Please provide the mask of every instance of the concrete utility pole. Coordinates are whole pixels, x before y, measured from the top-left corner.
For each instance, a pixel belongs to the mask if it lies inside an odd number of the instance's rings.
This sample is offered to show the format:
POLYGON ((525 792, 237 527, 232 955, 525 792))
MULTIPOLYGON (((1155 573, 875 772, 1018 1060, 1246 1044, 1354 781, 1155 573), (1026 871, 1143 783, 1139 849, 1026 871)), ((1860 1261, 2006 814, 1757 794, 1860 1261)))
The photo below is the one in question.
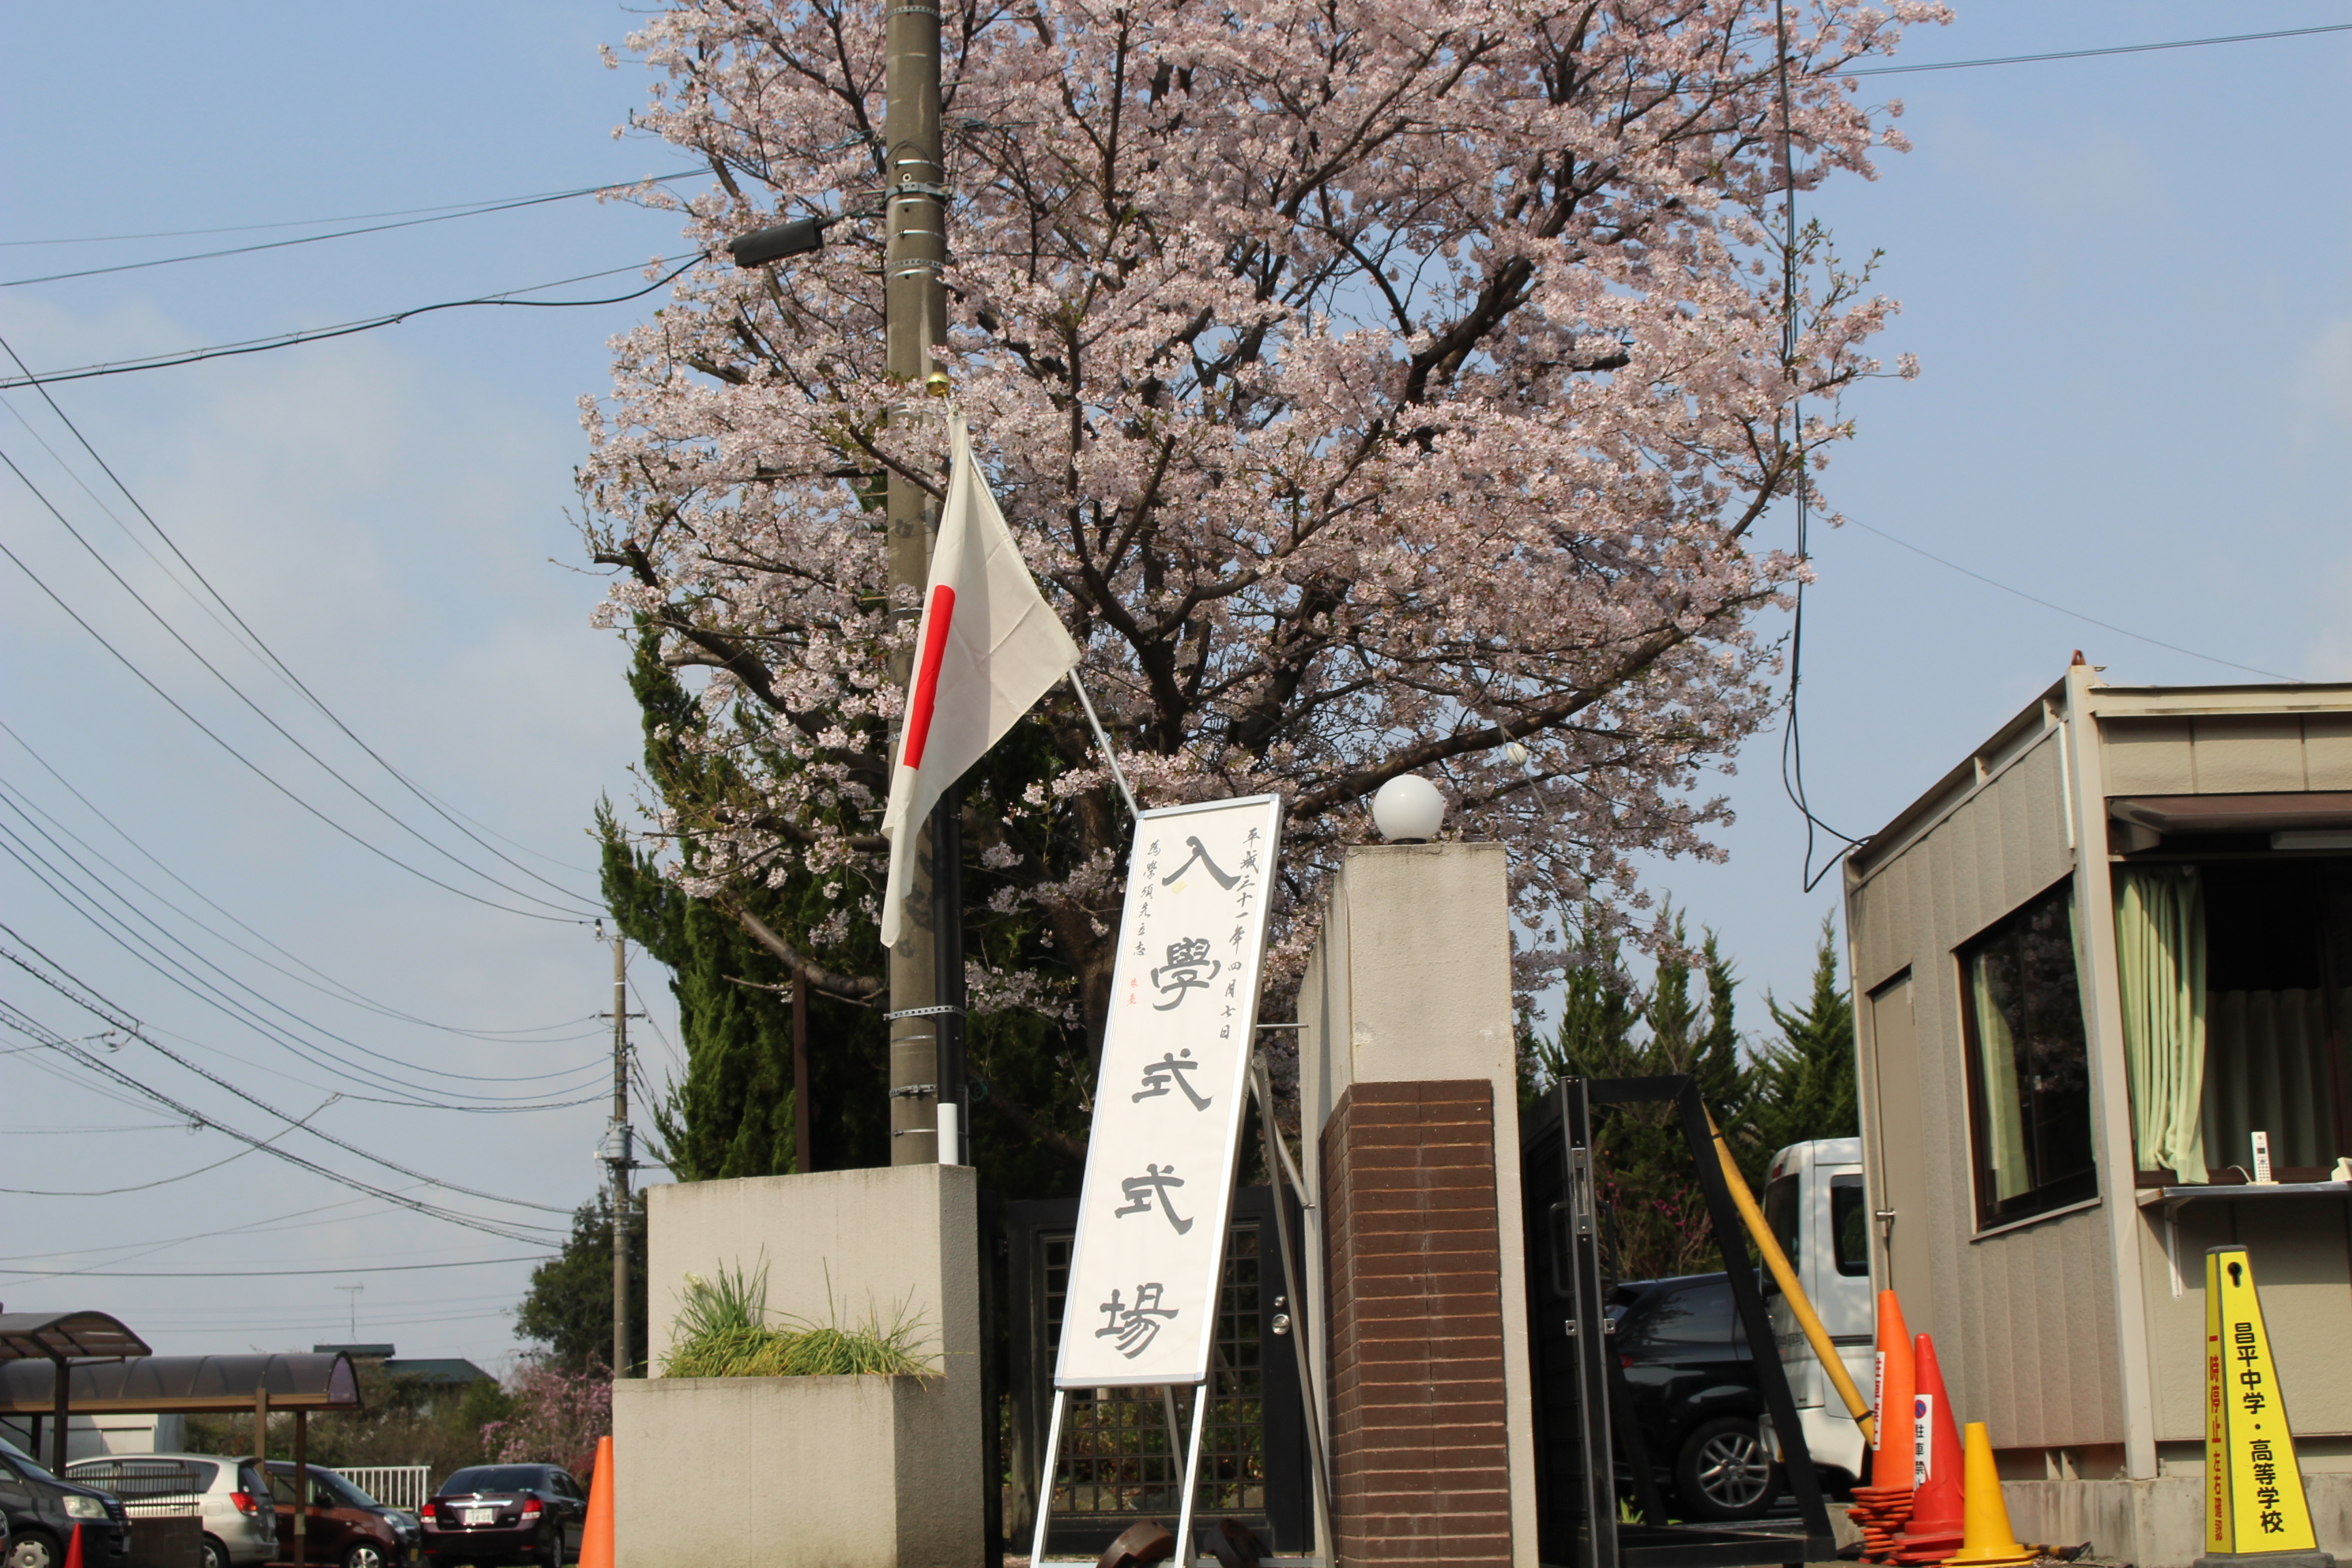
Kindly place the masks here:
MULTIPOLYGON (((934 0, 896 0, 886 14, 886 363, 889 375, 910 389, 944 394, 947 380, 932 365, 929 350, 944 337, 945 190, 940 108, 940 14, 934 0)), ((908 928, 888 957, 892 1165, 930 1163, 941 1157, 937 1133, 941 1092, 951 1086, 961 1018, 947 1006, 960 1000, 961 953, 951 973, 943 968, 940 935, 948 931, 952 949, 961 910, 942 920, 937 899, 943 822, 949 853, 954 853, 952 790, 919 834, 908 928)), ((887 479, 887 579, 898 615, 912 620, 925 588, 938 520, 937 505, 921 488, 894 470, 887 479)), ((893 673, 903 685, 911 660, 903 658, 893 673)))
POLYGON ((614 1022, 613 1103, 603 1154, 610 1171, 612 1212, 613 1367, 615 1378, 630 1376, 628 1289, 628 1234, 632 1131, 628 1122, 625 938, 616 932, 613 940, 613 1018, 614 1022))

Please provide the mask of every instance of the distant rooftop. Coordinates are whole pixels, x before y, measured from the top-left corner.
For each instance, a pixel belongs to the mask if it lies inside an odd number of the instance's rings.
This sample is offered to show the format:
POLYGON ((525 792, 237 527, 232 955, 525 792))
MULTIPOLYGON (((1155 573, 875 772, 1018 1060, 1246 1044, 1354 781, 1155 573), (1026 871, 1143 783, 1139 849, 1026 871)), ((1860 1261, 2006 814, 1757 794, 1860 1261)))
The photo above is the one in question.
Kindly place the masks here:
POLYGON ((394 1345, 390 1343, 316 1345, 314 1351, 320 1353, 337 1352, 357 1359, 381 1361, 385 1373, 415 1377, 431 1385, 457 1386, 478 1381, 492 1380, 490 1374, 468 1360, 458 1358, 397 1358, 394 1345))

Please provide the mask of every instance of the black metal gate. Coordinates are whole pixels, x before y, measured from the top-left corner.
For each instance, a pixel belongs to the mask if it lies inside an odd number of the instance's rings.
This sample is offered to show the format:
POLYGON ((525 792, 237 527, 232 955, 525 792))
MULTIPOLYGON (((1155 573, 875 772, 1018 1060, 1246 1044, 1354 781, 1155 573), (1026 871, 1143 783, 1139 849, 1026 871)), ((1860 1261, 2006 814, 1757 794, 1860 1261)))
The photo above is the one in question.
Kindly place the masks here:
POLYGON ((1687 1075, 1669 1078, 1563 1080, 1523 1124, 1521 1152, 1531 1358, 1536 1384, 1539 1556, 1544 1563, 1586 1568, 1725 1568, 1825 1561, 1833 1552, 1829 1522, 1739 1224, 1695 1084, 1687 1075), (1609 1350, 1597 1232, 1600 1215, 1590 1121, 1591 1106, 1640 1101, 1674 1101, 1754 1361, 1765 1402, 1784 1445, 1788 1479, 1799 1510, 1798 1530, 1706 1528, 1668 1524, 1617 1356, 1609 1350), (1615 1460, 1624 1455, 1641 1523, 1621 1520, 1615 1460))
MULTIPOLYGON (((1253 1528, 1279 1553, 1312 1550, 1305 1420, 1295 1355, 1284 1338, 1298 1308, 1286 1298, 1271 1188, 1238 1189, 1228 1238, 1195 1511, 1202 1521, 1230 1516, 1253 1528)), ((1160 1389, 1069 1390, 1048 1526, 1049 1551, 1093 1555, 1139 1520, 1152 1519, 1173 1528, 1179 1510, 1185 1439, 1171 1436, 1160 1389)), ((1045 1447, 1055 1359, 1066 1312, 1065 1290, 1078 1202, 1067 1199, 1007 1205, 1009 1387, 1007 1538, 1025 1545, 1034 1523, 1041 1454, 1045 1447)), ((1289 1216, 1293 1237, 1302 1234, 1295 1202, 1289 1216)))

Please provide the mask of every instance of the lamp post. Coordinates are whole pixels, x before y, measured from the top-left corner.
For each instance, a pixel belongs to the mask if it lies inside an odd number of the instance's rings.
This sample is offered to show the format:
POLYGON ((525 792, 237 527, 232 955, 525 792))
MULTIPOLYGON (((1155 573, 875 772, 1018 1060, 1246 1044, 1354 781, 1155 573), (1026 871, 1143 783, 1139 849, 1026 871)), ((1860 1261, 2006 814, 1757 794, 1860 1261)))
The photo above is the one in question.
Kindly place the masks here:
MULTIPOLYGON (((960 1136, 941 1149, 940 1129, 960 1127, 962 1093, 963 997, 960 873, 960 792, 950 789, 919 831, 904 934, 888 954, 891 1164, 905 1165, 959 1161, 960 1136)), ((886 370, 900 384, 943 395, 949 381, 931 361, 930 349, 944 339, 945 176, 940 108, 940 16, 936 0, 896 0, 886 15, 884 163, 886 370)), ((893 469, 886 476, 887 569, 894 620, 919 617, 939 520, 936 502, 922 488, 893 469)), ((793 220, 739 237, 728 247, 739 266, 756 266, 819 249, 832 216, 793 220)), ((902 655, 892 667, 895 680, 906 682, 911 655, 902 655)))

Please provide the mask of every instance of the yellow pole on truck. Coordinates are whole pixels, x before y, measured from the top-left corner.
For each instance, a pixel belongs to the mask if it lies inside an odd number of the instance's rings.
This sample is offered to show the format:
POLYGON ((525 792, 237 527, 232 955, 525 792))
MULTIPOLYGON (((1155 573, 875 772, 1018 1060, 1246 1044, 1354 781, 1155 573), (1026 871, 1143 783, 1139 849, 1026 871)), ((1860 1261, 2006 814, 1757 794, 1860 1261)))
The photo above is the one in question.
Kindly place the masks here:
POLYGON ((1860 1427, 1866 1445, 1874 1440, 1874 1423, 1872 1411, 1852 1379, 1801 1286, 1794 1270, 1766 1221, 1734 1159, 1722 1132, 1709 1110, 1706 1120, 1722 1169, 1735 1204, 1811 1348, 1848 1410, 1860 1427))

